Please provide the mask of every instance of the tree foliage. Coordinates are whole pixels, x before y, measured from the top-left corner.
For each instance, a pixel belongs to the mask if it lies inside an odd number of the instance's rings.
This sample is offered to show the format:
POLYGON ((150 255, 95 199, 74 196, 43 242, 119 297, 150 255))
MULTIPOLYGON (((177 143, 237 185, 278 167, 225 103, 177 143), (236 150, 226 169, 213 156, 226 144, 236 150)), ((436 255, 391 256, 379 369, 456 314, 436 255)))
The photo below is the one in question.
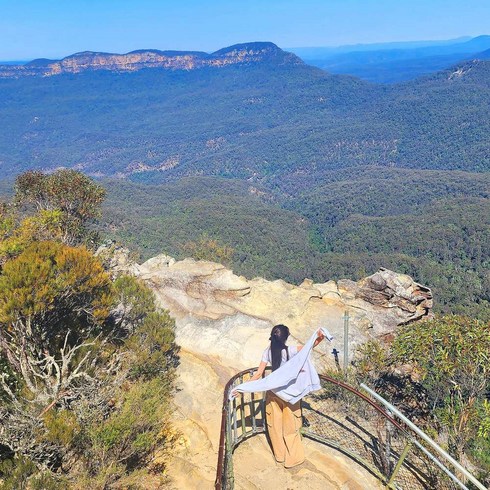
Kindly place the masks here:
POLYGON ((397 336, 393 345, 394 363, 412 363, 420 377, 420 381, 428 395, 435 415, 441 427, 446 427, 448 431, 450 449, 460 458, 477 436, 484 420, 480 415, 490 388, 490 328, 488 323, 459 316, 447 316, 405 327, 397 336))
POLYGON ((77 244, 86 238, 86 223, 100 216, 100 208, 105 196, 105 189, 80 172, 68 169, 62 169, 48 175, 38 171, 29 171, 18 176, 15 185, 15 201, 19 204, 33 204, 38 211, 59 211, 63 242, 70 244, 77 244))
POLYGON ((62 214, 59 210, 47 211, 43 210, 31 216, 26 217, 20 221, 13 217, 9 218, 8 228, 5 229, 4 238, 0 243, 0 263, 4 262, 10 258, 13 258, 22 252, 27 246, 36 241, 42 241, 55 240, 61 242, 63 241, 63 219, 62 214))
POLYGON ((230 267, 234 252, 233 248, 219 243, 218 240, 211 238, 203 234, 197 241, 190 241, 185 243, 182 248, 183 248, 184 253, 198 260, 205 260, 219 263, 230 267))
POLYGON ((126 275, 120 275, 114 282, 114 292, 116 296, 116 300, 120 308, 118 312, 118 322, 125 328, 133 330, 142 323, 147 316, 156 309, 154 295, 143 283, 132 276, 126 275))
POLYGON ((75 488, 81 481, 84 488, 105 488, 144 475, 157 448, 164 452, 171 446, 174 435, 169 420, 178 350, 174 342, 174 323, 167 313, 158 308, 153 293, 141 282, 127 275, 112 279, 92 252, 80 243, 87 222, 97 215, 101 197, 98 185, 70 170, 50 176, 32 173, 18 178, 16 201, 27 205, 20 214, 17 207, 9 203, 0 207, 0 460, 5 459, 0 468, 0 488, 58 489, 75 488), (62 477, 56 472, 62 467, 66 475, 62 477), (74 228, 67 227, 67 223, 77 224, 74 228))
POLYGON ((391 345, 383 345, 372 340, 358 350, 355 365, 355 375, 358 380, 368 382, 434 437, 465 465, 469 458, 474 467, 482 472, 482 478, 490 478, 490 447, 488 443, 490 414, 490 361, 490 327, 488 323, 468 317, 450 315, 410 324, 401 328, 391 345))

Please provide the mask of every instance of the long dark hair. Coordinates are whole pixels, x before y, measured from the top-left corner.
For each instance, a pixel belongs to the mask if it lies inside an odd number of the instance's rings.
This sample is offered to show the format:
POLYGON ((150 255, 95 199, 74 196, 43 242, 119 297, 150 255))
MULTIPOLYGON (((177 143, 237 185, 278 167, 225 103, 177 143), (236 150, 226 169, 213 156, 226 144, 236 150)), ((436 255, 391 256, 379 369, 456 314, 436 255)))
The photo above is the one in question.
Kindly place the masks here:
POLYGON ((289 328, 284 325, 280 324, 273 327, 270 338, 271 344, 270 343, 271 357, 272 371, 275 371, 281 365, 282 355, 282 350, 286 349, 287 357, 289 361, 289 354, 285 343, 289 335, 289 328))

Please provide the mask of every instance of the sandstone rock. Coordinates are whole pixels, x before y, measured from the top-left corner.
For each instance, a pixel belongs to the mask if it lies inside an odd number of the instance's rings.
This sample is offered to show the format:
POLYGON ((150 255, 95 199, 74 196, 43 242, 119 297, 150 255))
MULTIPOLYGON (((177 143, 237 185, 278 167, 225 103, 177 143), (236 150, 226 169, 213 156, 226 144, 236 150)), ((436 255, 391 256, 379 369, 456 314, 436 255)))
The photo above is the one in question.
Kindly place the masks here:
MULTIPOLYGON (((229 378, 238 371, 258 365, 263 350, 267 345, 271 327, 279 322, 289 325, 293 337, 289 343, 305 341, 315 327, 326 326, 335 337, 333 346, 326 342, 315 355, 320 365, 333 365, 332 347, 336 347, 342 356, 343 336, 343 316, 346 311, 350 315, 349 354, 354 355, 356 346, 370 338, 392 335, 400 325, 429 315, 432 305, 431 289, 414 282, 410 277, 384 269, 358 282, 346 280, 316 284, 306 279, 299 287, 280 280, 273 281, 257 278, 249 280, 216 263, 189 259, 178 261, 162 254, 140 265, 131 260, 128 251, 113 245, 99 251, 113 274, 125 272, 138 276, 153 290, 160 306, 169 310, 176 321, 176 339, 181 348, 181 363, 178 369, 178 390, 175 397, 176 411, 174 423, 182 434, 181 443, 176 449, 169 470, 175 488, 212 488, 216 466, 223 388, 229 378)), ((237 449, 235 459, 235 479, 237 488, 299 488, 378 488, 377 482, 340 454, 309 441, 307 464, 292 473, 269 464, 272 459, 264 438, 259 436, 248 441, 237 449)))
POLYGON ((95 253, 104 264, 105 267, 114 278, 116 275, 123 273, 134 275, 138 270, 138 266, 135 259, 127 248, 125 248, 113 241, 109 240, 101 245, 95 253))
POLYGON ((160 255, 148 260, 144 265, 139 267, 139 273, 143 273, 149 270, 163 268, 171 266, 175 263, 175 259, 171 257, 164 254, 160 254, 160 255))
MULTIPOLYGON (((139 277, 153 290, 161 307, 168 309, 176 321, 177 340, 183 348, 198 354, 215 356, 223 364, 238 369, 243 369, 257 364, 262 350, 267 344, 270 329, 274 324, 283 323, 289 326, 294 339, 304 342, 314 328, 325 325, 334 336, 339 350, 343 343, 343 314, 348 311, 350 319, 349 325, 350 355, 352 356, 357 345, 373 337, 381 338, 394 332, 398 326, 428 316, 432 307, 432 295, 430 289, 413 281, 409 276, 384 269, 357 282, 346 280, 316 284, 306 278, 299 287, 281 280, 269 281, 262 278, 247 279, 216 263, 191 259, 178 261, 166 255, 159 255, 140 265, 136 264, 127 250, 112 243, 107 243, 96 252, 105 262, 113 275, 125 272, 139 277)), ((325 362, 333 362, 333 356, 324 354, 325 362)))
POLYGON ((80 73, 86 71, 101 71, 132 72, 144 69, 156 68, 170 70, 191 70, 209 67, 217 68, 229 65, 240 65, 266 62, 282 65, 294 65, 303 64, 302 60, 295 55, 282 50, 272 43, 268 42, 253 42, 228 47, 210 54, 204 52, 180 51, 139 50, 123 54, 90 52, 90 51, 76 53, 59 60, 50 60, 44 59, 34 60, 23 65, 0 65, 0 78, 13 78, 37 76, 45 77, 69 73, 80 73))
POLYGON ((378 480, 361 467, 354 465, 337 451, 309 439, 303 439, 306 461, 301 465, 293 469, 285 470, 282 465, 275 462, 273 458, 268 444, 264 435, 259 435, 244 442, 236 450, 234 459, 235 487, 240 490, 251 489, 259 490, 272 488, 293 489, 326 490, 380 490, 384 487, 378 480))

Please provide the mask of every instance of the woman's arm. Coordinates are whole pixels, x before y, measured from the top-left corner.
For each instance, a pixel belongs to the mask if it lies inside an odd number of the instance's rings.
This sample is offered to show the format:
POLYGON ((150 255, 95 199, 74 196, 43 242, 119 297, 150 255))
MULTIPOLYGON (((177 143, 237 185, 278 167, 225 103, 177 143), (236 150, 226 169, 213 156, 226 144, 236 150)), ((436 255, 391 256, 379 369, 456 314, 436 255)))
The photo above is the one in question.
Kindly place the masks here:
POLYGON ((249 381, 253 381, 257 380, 261 378, 264 372, 267 365, 267 363, 263 361, 261 361, 257 370, 254 374, 249 380, 249 381))
POLYGON ((319 329, 317 333, 317 337, 314 343, 313 347, 315 347, 323 341, 325 337, 321 329, 319 329))
MULTIPOLYGON (((315 347, 320 343, 322 342, 325 337, 324 337, 323 333, 320 328, 317 333, 317 337, 313 345, 313 347, 315 347)), ((297 349, 298 352, 302 350, 303 346, 298 344, 297 349)))

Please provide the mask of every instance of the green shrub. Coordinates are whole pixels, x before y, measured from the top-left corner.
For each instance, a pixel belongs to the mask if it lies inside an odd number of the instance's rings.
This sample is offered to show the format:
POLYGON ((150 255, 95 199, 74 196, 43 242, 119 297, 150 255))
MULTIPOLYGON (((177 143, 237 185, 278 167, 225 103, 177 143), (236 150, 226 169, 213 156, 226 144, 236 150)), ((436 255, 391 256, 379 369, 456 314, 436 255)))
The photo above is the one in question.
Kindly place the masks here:
POLYGON ((131 359, 130 374, 131 378, 135 379, 142 378, 147 380, 159 375, 166 374, 166 376, 171 376, 171 369, 176 366, 177 360, 176 354, 177 348, 174 343, 175 338, 174 331, 174 320, 170 318, 167 312, 153 312, 146 317, 141 325, 136 329, 135 333, 128 338, 125 343, 132 355, 131 359))
POLYGON ((149 381, 142 381, 124 388, 128 391, 122 390, 120 394, 121 403, 106 421, 92 425, 89 430, 89 436, 93 445, 90 457, 91 463, 99 469, 117 462, 124 463, 131 468, 138 467, 146 461, 153 450, 166 444, 169 440, 170 429, 169 416, 171 412, 170 397, 172 390, 172 380, 160 375, 149 381))
POLYGON ((69 410, 58 410, 52 409, 43 415, 44 424, 47 430, 45 437, 48 441, 66 446, 69 446, 73 440, 80 431, 80 425, 74 412, 69 410))

